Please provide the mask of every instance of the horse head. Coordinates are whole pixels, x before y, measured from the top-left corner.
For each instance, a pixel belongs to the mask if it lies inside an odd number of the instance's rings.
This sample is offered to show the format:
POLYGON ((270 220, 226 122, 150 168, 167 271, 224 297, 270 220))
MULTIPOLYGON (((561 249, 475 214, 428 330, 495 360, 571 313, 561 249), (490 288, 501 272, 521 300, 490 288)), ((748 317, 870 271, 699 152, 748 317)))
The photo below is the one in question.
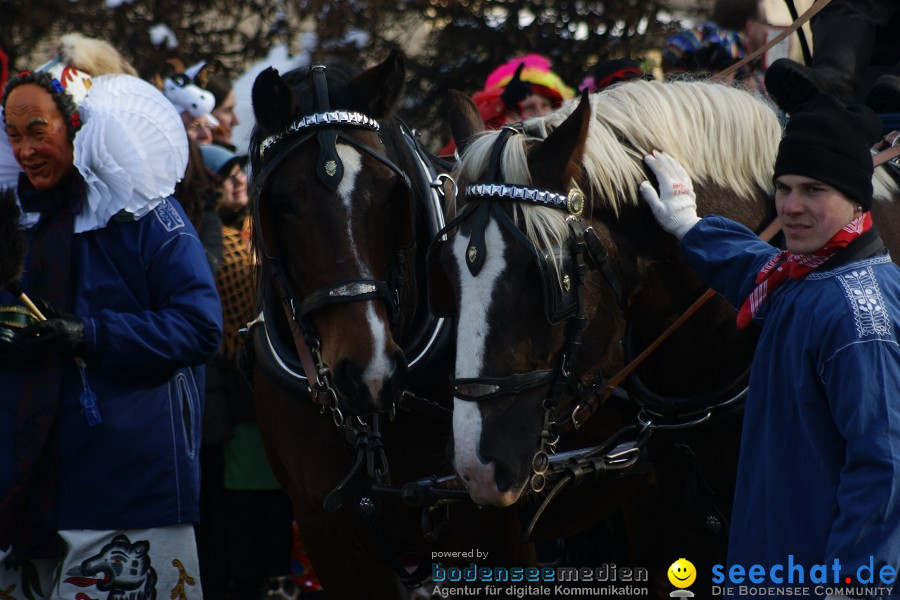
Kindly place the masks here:
MULTIPOLYGON (((572 337, 575 322, 600 310, 617 311, 615 294, 610 286, 594 285, 595 272, 584 274, 583 258, 573 245, 573 230, 585 208, 578 182, 582 180, 581 162, 586 134, 591 120, 591 106, 585 96, 567 120, 543 140, 525 134, 519 129, 482 133, 481 119, 467 98, 455 94, 451 114, 453 134, 464 154, 458 184, 465 197, 459 204, 459 215, 442 246, 440 260, 457 311, 457 353, 455 366, 453 463, 475 502, 505 506, 514 503, 529 483, 534 457, 549 434, 546 418, 573 370, 582 375, 582 362, 572 354, 578 344, 572 337)), ((607 359, 615 361, 615 348, 605 348, 600 338, 618 339, 615 325, 595 334, 595 344, 585 355, 605 354, 607 359)))
POLYGON ((356 416, 388 409, 403 384, 408 365, 391 329, 397 325, 401 255, 412 245, 413 212, 409 180, 402 169, 403 144, 396 142, 394 114, 404 91, 405 67, 402 55, 394 51, 383 63, 355 75, 340 66, 300 68, 281 76, 271 67, 258 76, 251 92, 257 125, 251 142, 251 176, 256 242, 262 268, 260 284, 265 293, 282 297, 290 315, 267 314, 267 319, 282 319, 282 327, 293 326, 303 335, 293 336, 299 347, 306 343, 316 361, 316 370, 341 410, 356 416))

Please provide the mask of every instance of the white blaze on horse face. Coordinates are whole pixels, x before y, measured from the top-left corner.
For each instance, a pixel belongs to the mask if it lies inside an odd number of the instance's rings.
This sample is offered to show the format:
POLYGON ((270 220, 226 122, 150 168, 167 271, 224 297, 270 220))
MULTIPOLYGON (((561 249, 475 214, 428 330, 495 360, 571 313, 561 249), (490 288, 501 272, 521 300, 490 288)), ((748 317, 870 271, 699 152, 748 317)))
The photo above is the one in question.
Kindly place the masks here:
MULTIPOLYGON (((472 276, 466 265, 468 238, 458 234, 453 241, 453 254, 456 258, 460 280, 460 307, 457 323, 457 350, 455 372, 456 378, 471 378, 481 376, 489 331, 488 316, 496 286, 505 268, 505 244, 498 226, 492 218, 485 229, 486 259, 477 277, 472 276)), ((454 466, 467 485, 473 501, 483 504, 508 505, 517 500, 518 492, 499 492, 494 479, 495 467, 494 463, 485 464, 479 456, 479 443, 482 431, 482 422, 479 408, 475 402, 454 399, 453 421, 454 443, 454 466)))
MULTIPOLYGON (((387 345, 388 325, 376 315, 374 301, 367 301, 366 306, 366 315, 373 345, 370 362, 363 371, 362 378, 366 384, 373 398, 377 398, 385 381, 390 379, 396 366, 386 352, 387 345)), ((337 189, 346 212, 347 233, 346 237, 349 242, 353 256, 356 262, 359 278, 372 278, 371 269, 360 257, 355 235, 352 229, 353 205, 353 194, 355 190, 356 180, 362 166, 362 157, 357 150, 345 144, 337 144, 336 149, 344 168, 343 177, 337 189)))
POLYGON ((353 204, 353 194, 356 184, 356 180, 362 165, 362 157, 357 150, 345 144, 336 144, 336 150, 344 168, 343 177, 337 188, 337 192, 341 199, 346 212, 347 236, 358 267, 360 277, 370 277, 370 273, 359 257, 359 253, 356 243, 356 238, 352 230, 353 204))

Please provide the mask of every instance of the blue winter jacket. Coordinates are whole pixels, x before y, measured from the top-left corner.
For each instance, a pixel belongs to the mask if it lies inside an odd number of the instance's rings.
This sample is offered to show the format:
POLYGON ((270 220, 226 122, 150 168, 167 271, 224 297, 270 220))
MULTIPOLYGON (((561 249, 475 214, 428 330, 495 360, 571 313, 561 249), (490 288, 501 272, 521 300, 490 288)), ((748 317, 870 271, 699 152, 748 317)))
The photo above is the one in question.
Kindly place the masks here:
MULTIPOLYGON (((756 586, 745 577, 742 585, 759 588, 809 586, 809 597, 823 597, 827 588, 859 586, 871 576, 870 588, 881 587, 880 597, 899 598, 897 582, 883 586, 879 575, 900 572, 900 349, 897 338, 900 321, 900 270, 886 254, 815 272, 802 280, 785 282, 763 302, 755 320, 762 330, 753 362, 744 419, 728 554, 729 565, 742 565, 745 576, 753 565, 762 565, 765 579, 756 586), (825 565, 828 586, 819 588, 811 582, 815 565, 825 565), (784 566, 770 579, 772 566, 784 566)), ((752 291, 758 271, 778 251, 739 223, 708 215, 683 237, 681 248, 686 263, 737 308, 752 291)))
MULTIPOLYGON (((179 204, 172 197, 139 220, 114 219, 104 228, 74 235, 72 243, 73 313, 84 319, 88 385, 96 395, 103 423, 89 427, 78 399, 84 387, 74 361, 65 361, 59 412, 59 477, 58 490, 59 528, 114 529, 145 528, 198 520, 200 430, 204 383, 204 363, 216 353, 222 338, 222 312, 214 281, 198 236, 179 204)), ((11 486, 16 399, 8 390, 19 390, 23 375, 14 362, 0 366, 0 496, 11 486)), ((0 304, 12 304, 16 301, 8 293, 0 294, 0 304)), ((28 290, 28 272, 21 283, 28 290)))

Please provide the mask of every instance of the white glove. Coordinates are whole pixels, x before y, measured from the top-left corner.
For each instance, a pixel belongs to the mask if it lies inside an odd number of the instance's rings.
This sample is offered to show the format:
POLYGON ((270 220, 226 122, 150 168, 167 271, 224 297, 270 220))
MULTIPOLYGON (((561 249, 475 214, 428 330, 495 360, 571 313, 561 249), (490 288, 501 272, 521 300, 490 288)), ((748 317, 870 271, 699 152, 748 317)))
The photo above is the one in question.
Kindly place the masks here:
POLYGON ((696 199, 690 178, 682 166, 672 157, 662 152, 655 151, 650 155, 645 156, 644 161, 659 181, 660 195, 647 180, 640 184, 641 195, 650 207, 656 220, 663 229, 680 239, 700 220, 697 214, 696 199))

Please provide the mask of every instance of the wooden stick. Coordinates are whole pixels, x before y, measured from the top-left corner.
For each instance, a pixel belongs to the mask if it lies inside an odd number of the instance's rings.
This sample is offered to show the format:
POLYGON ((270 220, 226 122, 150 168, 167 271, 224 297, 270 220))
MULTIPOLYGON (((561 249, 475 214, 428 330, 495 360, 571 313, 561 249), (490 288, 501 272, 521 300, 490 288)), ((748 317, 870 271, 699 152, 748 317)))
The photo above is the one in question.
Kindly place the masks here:
POLYGON ((38 321, 46 321, 47 319, 40 310, 25 293, 15 280, 6 286, 16 295, 17 295, 20 301, 28 308, 38 321))

